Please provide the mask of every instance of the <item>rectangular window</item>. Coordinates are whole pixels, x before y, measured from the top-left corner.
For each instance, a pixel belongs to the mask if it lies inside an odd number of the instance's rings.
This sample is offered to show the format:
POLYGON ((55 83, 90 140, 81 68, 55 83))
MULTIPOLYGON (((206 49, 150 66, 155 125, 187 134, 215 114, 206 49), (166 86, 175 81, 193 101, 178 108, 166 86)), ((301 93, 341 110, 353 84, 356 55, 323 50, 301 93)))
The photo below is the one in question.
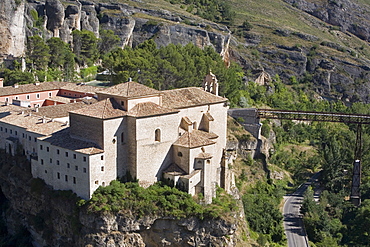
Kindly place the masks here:
POLYGON ((76 154, 73 154, 73 159, 76 159, 76 154))
POLYGON ((70 163, 67 163, 67 168, 70 168, 70 163))
POLYGON ((95 182, 95 184, 97 184, 98 186, 99 183, 97 179, 95 182))
POLYGON ((9 102, 9 98, 7 96, 5 99, 5 102, 9 102))
POLYGON ((68 177, 69 176, 65 175, 65 181, 68 182, 68 177))
POLYGON ((29 100, 30 99, 30 95, 26 95, 26 99, 29 100))
POLYGON ((10 134, 12 134, 12 129, 10 129, 10 134))
POLYGON ((38 99, 40 98, 40 94, 38 92, 36 95, 37 100, 38 99))
POLYGON ((76 184, 76 177, 73 177, 73 183, 76 184))
POLYGON ((3 131, 3 127, 0 127, 0 131, 3 131))
POLYGON ((37 138, 35 136, 34 141, 35 142, 37 142, 37 138))
POLYGON ((85 168, 83 168, 83 172, 86 173, 87 171, 87 169, 85 168))
POLYGON ((57 165, 60 165, 60 161, 58 159, 57 161, 57 165))
POLYGON ((52 163, 52 158, 50 158, 50 163, 52 163))
POLYGON ((44 163, 44 160, 43 159, 39 160, 41 161, 41 165, 45 164, 44 163))
POLYGON ((86 162, 87 158, 86 160, 86 157, 83 157, 83 161, 86 162))
POLYGON ((29 139, 30 142, 31 140, 31 136, 30 135, 28 139, 29 139))
POLYGON ((60 173, 58 171, 57 176, 57 178, 60 179, 60 173))
POLYGON ((102 154, 101 156, 101 160, 104 160, 104 156, 102 154))
POLYGON ((104 171, 104 166, 102 166, 101 169, 101 171, 104 171))
POLYGON ((75 166, 75 170, 78 171, 78 166, 75 166))
POLYGON ((22 132, 22 137, 25 138, 25 134, 23 133, 22 132))
POLYGON ((19 132, 15 131, 15 135, 18 135, 18 133, 19 132))
POLYGON ((57 150, 57 154, 59 155, 60 154, 60 150, 58 148, 57 150))
POLYGON ((52 97, 52 93, 50 91, 48 94, 49 97, 52 97))
POLYGON ((40 145, 40 150, 43 150, 43 145, 40 145))
POLYGON ((16 95, 15 100, 18 100, 20 98, 17 96, 16 95))
POLYGON ((46 151, 49 152, 49 147, 46 147, 46 151))
POLYGON ((65 156, 68 157, 68 152, 65 152, 65 156))

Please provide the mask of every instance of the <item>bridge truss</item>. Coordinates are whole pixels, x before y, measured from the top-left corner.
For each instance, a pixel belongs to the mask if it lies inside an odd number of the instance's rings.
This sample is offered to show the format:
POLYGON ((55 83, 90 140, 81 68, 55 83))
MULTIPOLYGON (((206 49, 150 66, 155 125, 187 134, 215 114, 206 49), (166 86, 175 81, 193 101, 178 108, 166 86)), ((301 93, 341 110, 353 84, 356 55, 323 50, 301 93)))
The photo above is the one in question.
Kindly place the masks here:
POLYGON ((354 159, 352 181, 351 195, 350 197, 353 204, 357 206, 361 204, 360 184, 361 178, 361 167, 362 145, 362 124, 370 124, 370 115, 338 113, 326 112, 295 111, 280 110, 266 109, 256 109, 257 118, 288 120, 313 121, 332 122, 337 122, 346 123, 357 124, 357 131, 355 151, 355 155, 354 159))

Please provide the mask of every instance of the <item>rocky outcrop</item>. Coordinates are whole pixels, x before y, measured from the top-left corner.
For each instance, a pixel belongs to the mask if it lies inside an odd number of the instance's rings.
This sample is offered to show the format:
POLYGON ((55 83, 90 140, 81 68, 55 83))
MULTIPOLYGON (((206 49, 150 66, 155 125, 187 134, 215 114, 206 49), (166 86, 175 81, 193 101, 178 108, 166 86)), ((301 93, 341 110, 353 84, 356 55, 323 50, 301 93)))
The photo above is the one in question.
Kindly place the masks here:
POLYGON ((12 55, 16 57, 20 56, 24 53, 26 41, 26 35, 41 35, 47 38, 54 37, 59 37, 65 42, 70 43, 72 40, 72 31, 84 29, 91 31, 99 38, 99 28, 114 30, 112 31, 121 38, 121 46, 135 46, 152 37, 158 46, 166 46, 170 44, 180 44, 185 45, 189 43, 193 43, 199 47, 212 46, 224 57, 228 56, 229 43, 231 37, 227 28, 210 22, 195 23, 194 21, 189 25, 183 23, 183 18, 176 14, 162 10, 154 10, 137 7, 133 7, 126 4, 115 4, 97 3, 85 1, 67 2, 62 3, 60 0, 33 1, 23 2, 18 6, 15 4, 15 0, 7 0, 0 3, 0 16, 4 16, 3 20, 0 19, 1 23, 0 32, 0 47, 2 47, 0 56, 12 55), (44 19, 44 27, 32 27, 36 21, 31 15, 31 11, 37 11, 39 18, 44 19), (140 14, 150 16, 150 18, 136 17, 140 14), (159 21, 152 21, 153 16, 159 21))
POLYGON ((347 31, 355 35, 364 40, 369 41, 370 39, 370 7, 365 4, 358 5, 357 1, 345 0, 314 1, 300 0, 284 0, 291 4, 299 9, 304 11, 318 18, 327 23, 340 28, 341 31, 347 31))
POLYGON ((146 217, 138 219, 129 212, 113 214, 109 213, 89 213, 85 207, 76 207, 78 198, 69 191, 53 191, 40 180, 32 179, 29 162, 23 157, 10 157, 0 149, 0 187, 7 201, 7 209, 2 215, 6 223, 10 235, 16 234, 20 229, 25 228, 30 233, 34 246, 111 246, 179 246, 236 246, 235 232, 237 228, 237 219, 233 222, 222 220, 207 219, 201 220, 197 218, 178 219, 170 217, 146 217))
POLYGON ((13 1, 15 0, 4 0, 0 2, 0 60, 9 56, 19 57, 23 56, 25 52, 26 32, 25 33, 26 25, 26 16, 25 14, 26 4, 22 2, 18 4, 13 1))

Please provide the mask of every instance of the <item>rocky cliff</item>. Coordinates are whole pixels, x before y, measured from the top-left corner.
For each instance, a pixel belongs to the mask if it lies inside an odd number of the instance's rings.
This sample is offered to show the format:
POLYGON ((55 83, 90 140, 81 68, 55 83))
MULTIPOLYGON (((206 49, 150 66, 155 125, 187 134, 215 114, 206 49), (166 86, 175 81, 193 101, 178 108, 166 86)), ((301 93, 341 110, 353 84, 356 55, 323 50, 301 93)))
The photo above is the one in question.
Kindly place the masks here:
MULTIPOLYGON (((78 198, 68 191, 54 191, 49 188, 40 180, 33 179, 30 172, 30 163, 23 157, 10 157, 0 149, 0 184, 5 200, 2 204, 4 210, 2 214, 9 234, 16 235, 20 229, 26 229, 27 234, 22 234, 21 238, 30 236, 33 246, 154 246, 235 246, 237 238, 235 234, 238 220, 231 221, 208 219, 201 220, 197 218, 177 219, 169 217, 165 218, 146 217, 139 219, 129 213, 120 213, 116 214, 106 213, 88 213, 86 208, 76 206, 78 198)), ((242 215, 235 215, 242 221, 242 215)))
POLYGON ((121 38, 121 47, 136 45, 150 38, 154 38, 158 46, 165 46, 171 43, 184 45, 188 43, 193 43, 199 47, 212 46, 223 56, 227 56, 230 39, 229 30, 224 26, 209 22, 192 20, 191 26, 183 23, 183 17, 178 14, 159 9, 148 9, 141 7, 135 7, 125 4, 115 4, 97 3, 85 1, 61 1, 57 0, 35 1, 30 0, 26 1, 5 0, 0 3, 0 22, 1 26, 0 35, 0 57, 5 58, 9 56, 13 56, 18 57, 24 55, 27 36, 36 35, 40 35, 46 38, 55 37, 60 37, 63 41, 68 43, 72 41, 72 31, 84 29, 94 32, 97 37, 99 37, 99 28, 114 30, 112 31, 121 38), (41 20, 42 24, 37 26, 36 22, 41 20), (33 13, 37 11, 37 18, 33 13), (18 5, 14 2, 20 2, 18 5))
MULTIPOLYGON (((368 44, 370 33, 370 6, 360 1, 339 0, 331 1, 286 0, 277 2, 278 6, 299 17, 290 21, 290 25, 286 24, 288 20, 275 24, 268 20, 255 21, 254 25, 259 27, 248 31, 241 31, 241 26, 236 25, 231 28, 202 19, 179 8, 173 8, 170 3, 158 3, 154 4, 150 1, 104 1, 92 0, 88 1, 54 0, 2 0, 0 4, 0 59, 24 56, 27 37, 37 34, 46 38, 59 37, 66 42, 71 42, 73 30, 87 29, 99 36, 99 28, 112 30, 121 38, 121 47, 134 46, 150 38, 154 39, 158 46, 165 46, 171 43, 184 45, 190 42, 200 47, 213 46, 227 61, 234 60, 241 64, 248 73, 248 80, 255 80, 262 69, 272 77, 278 74, 285 83, 293 82, 302 85, 303 90, 312 89, 322 96, 351 102, 362 101, 370 103, 370 51, 368 44), (311 30, 298 29, 294 22, 309 26, 311 30)), ((266 14, 261 12, 253 18, 258 20, 257 16, 266 14)))

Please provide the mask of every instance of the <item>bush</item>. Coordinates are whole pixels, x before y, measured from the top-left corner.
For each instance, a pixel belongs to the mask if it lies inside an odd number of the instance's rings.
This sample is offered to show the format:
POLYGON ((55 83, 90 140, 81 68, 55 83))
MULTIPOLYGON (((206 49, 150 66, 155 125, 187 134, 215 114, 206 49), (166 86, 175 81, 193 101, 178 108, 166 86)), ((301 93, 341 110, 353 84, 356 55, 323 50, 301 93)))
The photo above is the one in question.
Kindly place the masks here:
POLYGON ((212 204, 203 206, 199 204, 192 198, 190 194, 181 191, 175 188, 164 185, 159 182, 147 188, 140 187, 138 183, 132 182, 124 183, 114 180, 109 186, 103 187, 99 187, 94 193, 91 199, 86 202, 81 201, 77 204, 81 206, 87 205, 89 212, 116 212, 120 211, 129 212, 139 218, 146 216, 171 216, 177 218, 184 218, 194 216, 201 219, 206 218, 218 218, 236 209, 236 202, 219 188, 217 191, 217 196, 212 204))

